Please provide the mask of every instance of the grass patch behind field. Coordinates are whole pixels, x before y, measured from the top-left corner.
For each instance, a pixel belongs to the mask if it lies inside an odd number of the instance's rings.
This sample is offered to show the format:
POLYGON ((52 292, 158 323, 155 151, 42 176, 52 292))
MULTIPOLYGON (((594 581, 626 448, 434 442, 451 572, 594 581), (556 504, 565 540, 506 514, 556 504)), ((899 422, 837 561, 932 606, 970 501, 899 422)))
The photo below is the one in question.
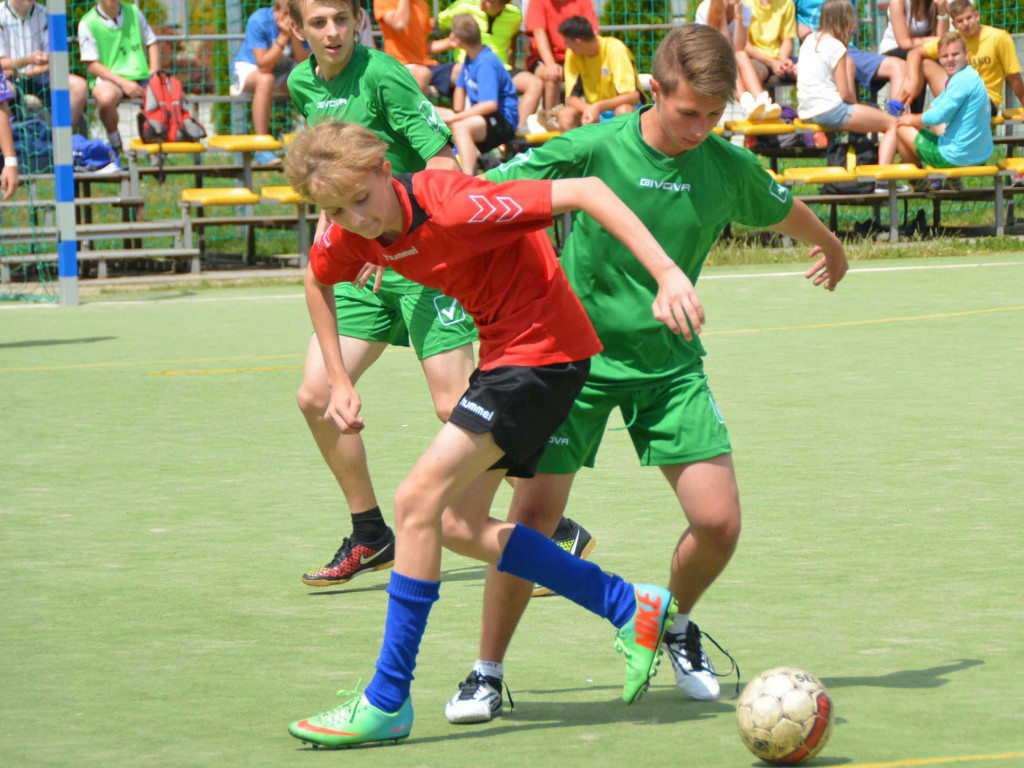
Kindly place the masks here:
MULTIPOLYGON (((411 740, 400 747, 308 754, 285 731, 289 721, 335 706, 334 691, 371 676, 384 619, 386 574, 369 574, 336 591, 306 588, 298 575, 328 558, 347 531, 347 511, 293 404, 310 328, 298 286, 129 295, 73 309, 0 308, 0 381, 6 400, 0 423, 0 652, 0 766, 289 766, 313 762, 355 766, 638 766, 676 764, 721 768, 756 765, 735 734, 733 702, 685 702, 675 690, 667 661, 647 697, 631 708, 621 704, 622 667, 608 625, 557 598, 538 600, 528 611, 505 664, 517 711, 486 726, 450 727, 442 708, 474 660, 484 570, 476 563, 446 554, 442 597, 431 616, 413 690, 417 717, 411 740)), ((985 259, 872 263, 937 269, 852 273, 832 295, 796 277, 802 266, 709 269, 697 288, 707 310, 707 374, 731 431, 745 514, 745 529, 735 559, 695 612, 695 619, 738 658, 746 680, 766 667, 794 663, 822 676, 834 696, 839 720, 818 766, 1024 751, 1020 520, 1023 393, 1021 377, 1024 269, 1012 253, 985 259)), ((631 579, 664 582, 669 554, 684 524, 659 472, 638 467, 626 434, 607 432, 597 468, 579 476, 569 509, 597 538, 594 561, 631 579)), ((420 369, 410 352, 390 350, 362 381, 367 441, 378 496, 391 519, 390 495, 437 429, 420 369)), ((1022 768, 1024 759, 1010 757, 990 765, 1022 768)), ((509 495, 502 490, 494 511, 503 514, 509 495)))

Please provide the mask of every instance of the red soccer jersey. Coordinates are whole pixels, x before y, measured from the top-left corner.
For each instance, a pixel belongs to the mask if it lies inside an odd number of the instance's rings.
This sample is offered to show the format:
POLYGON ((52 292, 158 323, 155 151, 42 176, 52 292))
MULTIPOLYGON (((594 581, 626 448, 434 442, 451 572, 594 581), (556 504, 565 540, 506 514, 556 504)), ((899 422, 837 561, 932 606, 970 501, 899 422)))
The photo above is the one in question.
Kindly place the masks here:
POLYGON ((476 322, 480 340, 480 370, 506 365, 540 366, 586 359, 600 352, 602 347, 581 304, 569 286, 544 229, 551 223, 551 180, 520 180, 497 184, 454 171, 433 170, 395 178, 394 184, 403 208, 403 235, 387 246, 342 230, 336 223, 329 226, 311 248, 309 264, 317 281, 327 285, 354 280, 365 262, 383 265, 414 281, 459 301, 476 322))
POLYGON ((595 34, 599 34, 599 27, 592 0, 531 0, 527 8, 525 23, 527 33, 531 36, 530 52, 527 61, 527 69, 531 69, 540 58, 536 44, 532 36, 535 29, 543 29, 547 32, 556 63, 563 64, 566 53, 564 38, 558 30, 562 22, 573 16, 583 16, 592 24, 595 34))

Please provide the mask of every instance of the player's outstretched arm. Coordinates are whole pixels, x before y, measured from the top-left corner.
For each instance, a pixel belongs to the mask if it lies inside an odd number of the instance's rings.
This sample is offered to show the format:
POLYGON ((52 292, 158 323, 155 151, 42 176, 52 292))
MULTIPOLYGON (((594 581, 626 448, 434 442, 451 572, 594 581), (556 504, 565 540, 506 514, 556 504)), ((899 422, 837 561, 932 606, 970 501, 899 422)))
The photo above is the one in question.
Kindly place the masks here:
POLYGON ((364 426, 363 420, 358 416, 361 402, 344 367, 340 347, 333 287, 319 282, 313 274, 312 268, 308 266, 305 276, 305 292, 308 309, 322 353, 330 387, 330 400, 324 416, 335 424, 343 434, 359 432, 364 426))
POLYGON ((844 248, 841 242, 817 217, 805 204, 795 199, 790 213, 779 223, 770 228, 775 231, 801 241, 812 243, 815 247, 810 252, 810 257, 820 256, 813 266, 805 273, 805 277, 812 280, 815 286, 824 284, 828 290, 833 291, 848 269, 844 248))
POLYGON ((668 255, 634 212, 626 206, 602 180, 596 177, 555 180, 552 184, 552 202, 553 214, 574 210, 582 210, 628 248, 658 284, 658 292, 652 307, 655 318, 675 333, 682 334, 687 341, 700 332, 705 320, 703 308, 689 279, 668 255))

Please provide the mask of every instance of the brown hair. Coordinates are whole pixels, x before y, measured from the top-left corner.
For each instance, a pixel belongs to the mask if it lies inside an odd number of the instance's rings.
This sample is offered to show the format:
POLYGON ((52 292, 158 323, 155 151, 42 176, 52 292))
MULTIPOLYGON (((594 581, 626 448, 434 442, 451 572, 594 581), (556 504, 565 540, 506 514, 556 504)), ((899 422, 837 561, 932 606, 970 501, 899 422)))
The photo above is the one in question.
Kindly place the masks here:
POLYGON ((848 45, 850 40, 857 28, 857 21, 856 10, 848 0, 826 0, 821 10, 818 31, 829 34, 841 42, 848 45))
POLYGON ((946 47, 953 43, 959 43, 965 53, 968 50, 966 41, 958 31, 954 30, 950 30, 940 37, 938 44, 938 51, 941 52, 946 47))
POLYGON ((451 23, 451 27, 452 33, 457 40, 467 45, 475 46, 481 44, 481 33, 479 25, 476 19, 471 14, 460 14, 452 18, 451 23))
POLYGON ((287 0, 289 15, 301 31, 303 23, 303 10, 304 6, 310 3, 315 3, 332 6, 348 6, 353 16, 358 18, 362 10, 361 0, 287 0))
POLYGON ((683 80, 700 95, 730 101, 733 97, 737 72, 735 54, 729 42, 718 30, 705 25, 687 24, 672 29, 661 42, 655 55, 652 68, 652 77, 667 95, 671 95, 683 80))
POLYGON ((947 6, 947 11, 950 17, 956 16, 969 9, 973 11, 977 12, 976 8, 970 0, 950 0, 947 6))
POLYGON ((345 188, 353 182, 353 176, 380 170, 384 163, 387 146, 373 131, 359 124, 330 121, 299 132, 288 148, 285 163, 285 175, 289 184, 306 199, 315 201, 318 195, 345 188))

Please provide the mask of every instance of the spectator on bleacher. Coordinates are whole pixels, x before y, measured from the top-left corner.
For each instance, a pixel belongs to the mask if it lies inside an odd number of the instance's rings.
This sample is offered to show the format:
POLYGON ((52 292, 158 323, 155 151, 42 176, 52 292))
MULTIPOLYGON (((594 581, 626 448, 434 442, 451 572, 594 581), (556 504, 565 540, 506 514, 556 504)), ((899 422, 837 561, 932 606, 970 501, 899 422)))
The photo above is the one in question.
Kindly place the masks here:
MULTIPOLYGON (((855 84, 865 89, 875 90, 887 82, 891 84, 890 93, 896 93, 902 90, 908 65, 899 57, 883 55, 858 48, 852 41, 847 44, 847 64, 855 84)), ((817 31, 824 0, 795 0, 797 13, 797 35, 801 42, 812 32, 817 31)), ((854 10, 854 18, 857 19, 857 7, 856 0, 850 0, 854 10)))
POLYGON ((81 61, 86 64, 90 87, 97 104, 99 116, 107 133, 107 141, 118 155, 122 150, 122 141, 118 128, 118 106, 123 99, 142 99, 150 76, 161 69, 156 37, 139 7, 121 0, 98 0, 97 5, 87 12, 78 25, 78 38, 81 61))
POLYGON ((437 108, 438 113, 452 132, 464 172, 475 176, 478 155, 514 139, 518 117, 518 98, 511 76, 495 53, 483 41, 477 20, 469 14, 462 14, 450 19, 451 35, 465 54, 452 99, 453 109, 437 108))
MULTIPOLYGON (((1004 102, 1004 82, 1009 83, 1017 98, 1024 104, 1024 80, 1021 76, 1021 69, 1012 37, 1005 30, 980 24, 980 14, 969 0, 949 0, 948 9, 952 24, 966 42, 969 63, 978 73, 985 83, 990 101, 990 115, 995 117, 1004 102)), ((945 86, 946 72, 935 60, 939 57, 938 40, 933 40, 912 48, 907 57, 909 75, 902 90, 903 102, 921 93, 926 79, 934 95, 940 94, 945 86)))
POLYGON ((562 103, 561 91, 564 80, 564 63, 567 49, 559 27, 563 21, 574 16, 582 16, 589 21, 595 33, 599 32, 598 23, 592 0, 530 0, 525 16, 527 34, 532 37, 526 68, 544 82, 544 106, 549 110, 562 103))
POLYGON ((455 47, 451 39, 430 40, 429 36, 433 28, 433 22, 426 0, 374 0, 373 11, 384 40, 384 51, 394 57, 408 68, 416 80, 422 93, 427 95, 432 85, 442 97, 451 97, 457 73, 453 62, 439 63, 429 56, 435 53, 442 53, 455 47))
POLYGON ((3 167, 0 171, 0 200, 7 200, 11 198, 19 185, 18 164, 15 150, 8 106, 8 102, 13 101, 14 93, 10 88, 1 69, 0 72, 0 154, 3 158, 3 167))
POLYGON ((751 60, 760 82, 764 83, 773 75, 780 80, 794 80, 796 76, 796 64, 793 58, 794 45, 797 37, 797 27, 796 8, 792 0, 748 0, 752 15, 746 51, 751 60))
MULTIPOLYGON (((520 130, 526 129, 528 118, 537 111, 543 90, 543 84, 536 75, 523 69, 516 69, 516 43, 522 23, 522 11, 509 0, 457 0, 438 15, 438 28, 443 31, 451 28, 452 21, 456 15, 469 14, 476 19, 480 27, 482 42, 492 50, 510 73, 517 92, 520 96, 517 125, 520 130)), ((461 47, 456 54, 456 61, 461 62, 465 54, 461 47)))
MULTIPOLYGON (((908 55, 914 47, 938 39, 950 29, 946 0, 890 0, 888 8, 888 23, 878 47, 879 53, 907 60, 908 55)), ((924 107, 923 94, 904 107, 913 112, 921 112, 924 107)), ((896 101, 895 107, 904 106, 904 102, 898 99, 899 94, 894 90, 890 90, 896 101)), ((919 68, 922 62, 918 58, 914 66, 919 68)))
POLYGON ((623 42, 614 37, 597 35, 588 20, 581 15, 564 20, 559 28, 567 49, 564 67, 566 106, 556 115, 562 132, 584 125, 601 122, 617 116, 633 112, 636 106, 644 101, 632 53, 623 42))
POLYGON ((949 31, 949 18, 945 0, 889 0, 888 11, 888 24, 878 45, 878 52, 884 55, 895 56, 905 59, 909 51, 918 45, 925 44, 937 39, 949 31))
POLYGON ((694 23, 714 27, 726 37, 733 49, 737 67, 735 96, 741 107, 744 117, 749 120, 774 119, 781 115, 781 107, 773 104, 769 95, 762 86, 762 81, 747 54, 748 32, 752 17, 750 8, 741 0, 703 0, 695 12, 694 23))
POLYGON ((848 0, 826 0, 821 10, 819 30, 807 36, 801 46, 797 67, 798 114, 801 119, 819 124, 828 129, 884 134, 879 146, 879 164, 892 163, 896 147, 895 118, 874 107, 857 103, 857 93, 849 70, 846 65, 847 45, 857 26, 856 12, 848 0))
MULTIPOLYGON (((288 97, 287 78, 293 68, 308 57, 308 47, 296 34, 288 12, 288 0, 275 0, 271 7, 259 8, 250 15, 246 25, 245 36, 233 65, 234 89, 239 93, 252 93, 251 111, 254 133, 258 135, 270 135, 272 101, 275 96, 288 97)), ((282 161, 273 151, 254 152, 253 160, 260 164, 278 164, 282 161)))
MULTIPOLYGON (((0 6, 0 68, 28 107, 43 108, 48 106, 50 97, 48 22, 48 15, 44 7, 35 0, 5 0, 0 6)), ((69 74, 69 81, 72 127, 76 128, 84 113, 88 91, 85 79, 75 74, 69 74)))
POLYGON ((897 134, 901 158, 905 161, 940 168, 985 164, 994 148, 990 123, 988 105, 989 98, 984 81, 976 70, 968 64, 968 53, 966 41, 956 30, 943 35, 938 41, 939 61, 949 77, 945 88, 922 114, 907 114, 900 116, 897 122, 897 134), (945 128, 940 137, 927 128, 943 124, 945 128))

